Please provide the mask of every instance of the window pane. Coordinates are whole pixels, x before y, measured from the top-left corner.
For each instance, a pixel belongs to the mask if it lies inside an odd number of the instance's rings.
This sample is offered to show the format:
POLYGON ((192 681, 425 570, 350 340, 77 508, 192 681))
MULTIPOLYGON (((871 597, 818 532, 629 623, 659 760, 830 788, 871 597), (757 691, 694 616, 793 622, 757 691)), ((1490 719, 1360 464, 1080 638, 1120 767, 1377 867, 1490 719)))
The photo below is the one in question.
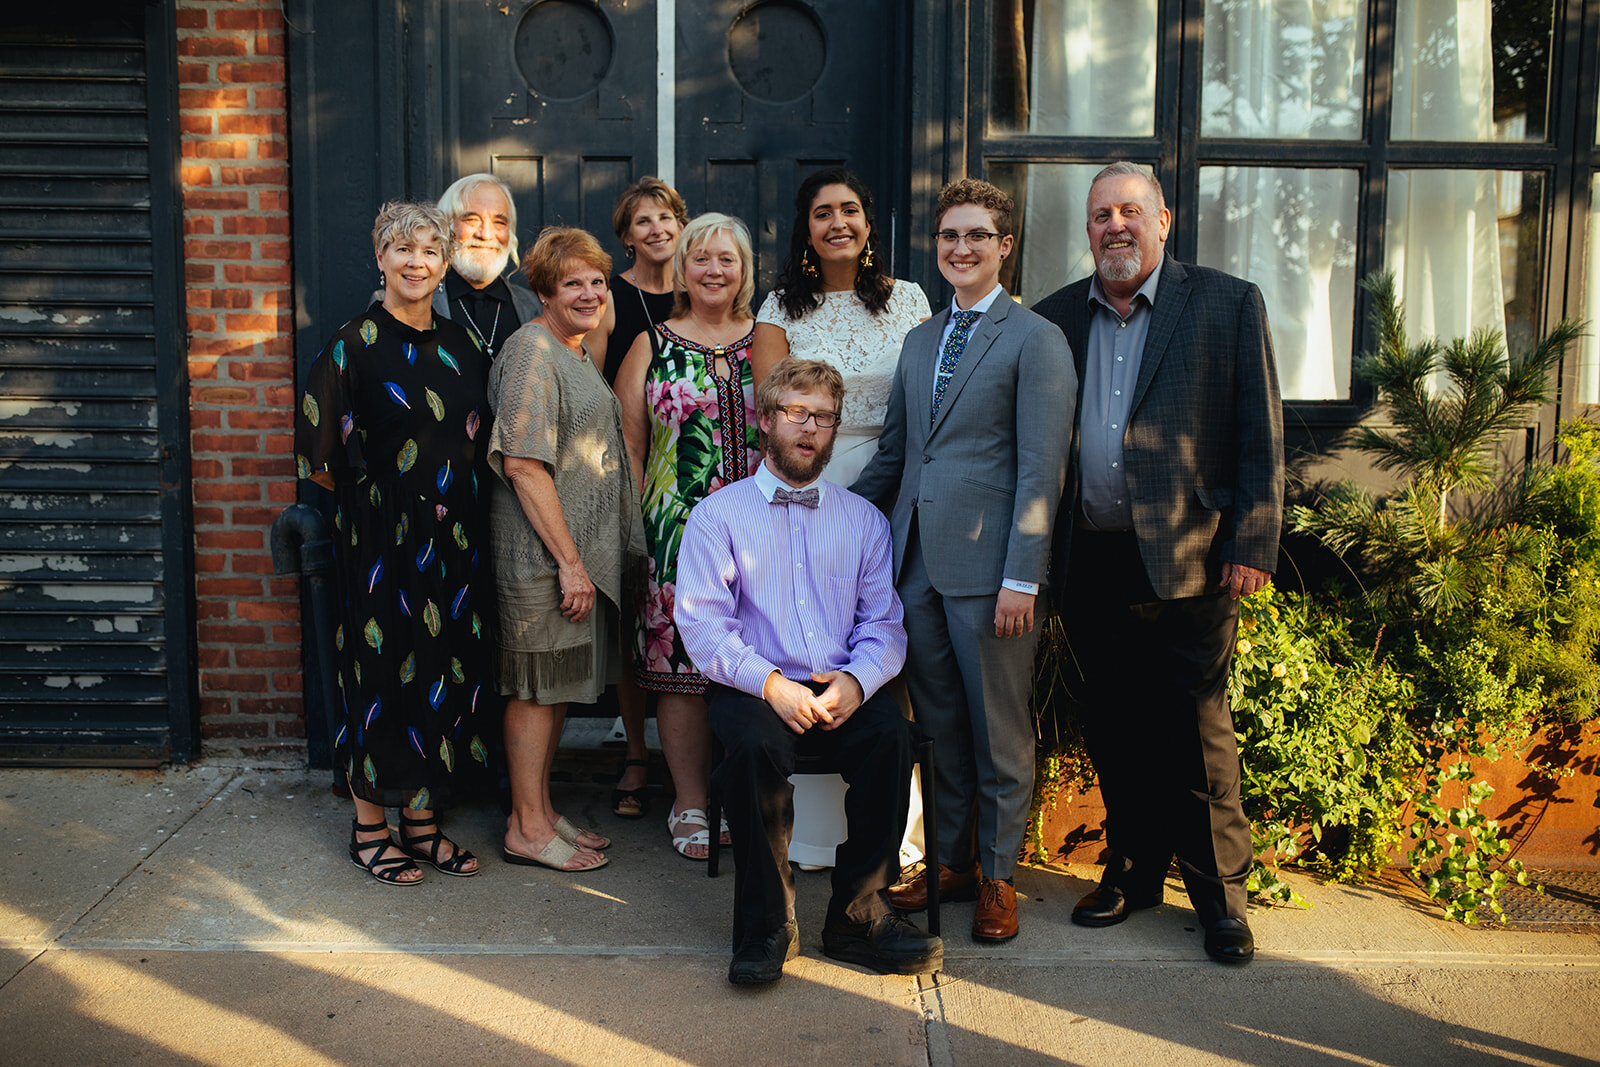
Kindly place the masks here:
POLYGON ((1358 139, 1362 132, 1362 93, 1365 51, 1365 0, 1209 0, 1204 6, 1204 81, 1202 103, 1202 135, 1212 137, 1358 139))
POLYGON ((1354 316, 1356 241, 1359 177, 1357 171, 1242 167, 1206 167, 1199 171, 1198 261, 1256 283, 1263 293, 1277 359, 1284 400, 1344 400, 1349 394, 1354 316))
POLYGON ((1540 233, 1544 176, 1541 172, 1421 170, 1397 170, 1390 173, 1385 236, 1387 266, 1395 272, 1411 339, 1434 337, 1448 341, 1483 327, 1503 331, 1511 350, 1525 349, 1537 334, 1543 242, 1540 233))
POLYGON ((1586 280, 1586 296, 1584 316, 1589 324, 1588 333, 1580 340, 1579 402, 1585 404, 1600 404, 1600 332, 1600 275, 1600 175, 1591 179, 1587 238, 1584 253, 1584 268, 1586 280))
POLYGON ((989 164, 987 179, 1011 195, 1015 201, 1016 246, 1002 269, 1001 280, 1009 292, 1030 305, 1059 288, 1094 271, 1085 228, 1087 198, 1091 181, 1104 164, 989 164))
POLYGON ((995 0, 989 126, 993 131, 1064 136, 1153 136, 1158 0, 1121 0, 1114 4, 1067 3, 1062 0, 995 0))
POLYGON ((1544 141, 1553 21, 1553 0, 1400 0, 1397 14, 1392 139, 1497 142, 1533 142, 1544 141))

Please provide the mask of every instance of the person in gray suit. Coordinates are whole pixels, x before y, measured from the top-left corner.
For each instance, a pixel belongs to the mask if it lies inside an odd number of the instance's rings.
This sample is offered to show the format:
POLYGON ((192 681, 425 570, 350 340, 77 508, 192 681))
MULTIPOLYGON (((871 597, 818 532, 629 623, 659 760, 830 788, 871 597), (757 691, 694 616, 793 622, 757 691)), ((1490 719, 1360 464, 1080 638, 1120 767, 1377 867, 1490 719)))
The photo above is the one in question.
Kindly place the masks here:
POLYGON ((1077 902, 1073 922, 1092 927, 1115 925, 1132 911, 1162 904, 1165 878, 1175 854, 1210 957, 1224 963, 1249 963, 1255 947, 1246 919, 1245 882, 1252 860, 1250 828, 1239 802, 1240 768, 1227 688, 1239 617, 1238 598, 1268 585, 1277 560, 1284 491, 1283 409, 1263 301, 1257 286, 1216 270, 1178 262, 1163 251, 1171 220, 1159 182, 1143 167, 1119 161, 1097 174, 1088 197, 1086 225, 1096 273, 1043 299, 1034 310, 1061 327, 1074 349, 1080 381, 1072 493, 1057 522, 1055 559, 1067 561, 1065 579, 1053 584, 1081 679, 1080 723, 1105 799, 1109 860, 1099 887, 1077 902))
POLYGON ((506 273, 508 264, 513 267, 518 263, 517 214, 509 187, 493 174, 479 173, 463 177, 451 184, 439 198, 438 207, 450 219, 456 240, 456 249, 442 285, 434 292, 433 313, 455 321, 471 330, 491 359, 514 331, 541 313, 540 301, 524 283, 519 272, 506 273))
MULTIPOLYGON (((1035 731, 1029 705, 1036 631, 1035 607, 1047 570, 1053 520, 1065 483, 1076 387, 1073 357, 1059 328, 1018 305, 998 282, 1001 264, 1013 248, 1011 198, 989 183, 967 179, 950 183, 940 193, 936 215, 938 267, 956 291, 950 307, 911 330, 904 341, 878 450, 852 488, 890 514, 897 590, 904 605, 909 652, 905 676, 916 720, 935 741, 939 836, 930 862, 944 900, 978 900, 972 931, 976 941, 1007 941, 1019 932, 1012 879, 1032 799, 1035 731)), ((891 903, 908 912, 926 907, 928 869, 890 890, 891 903)))

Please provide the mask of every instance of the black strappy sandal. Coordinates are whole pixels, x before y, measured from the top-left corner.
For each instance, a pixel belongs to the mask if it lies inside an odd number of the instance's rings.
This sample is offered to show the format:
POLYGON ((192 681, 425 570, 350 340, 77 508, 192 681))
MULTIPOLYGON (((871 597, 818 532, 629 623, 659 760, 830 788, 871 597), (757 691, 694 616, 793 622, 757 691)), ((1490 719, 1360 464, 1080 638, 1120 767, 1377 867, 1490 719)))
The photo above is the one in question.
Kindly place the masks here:
MULTIPOLYGON (((614 815, 621 818, 630 819, 641 819, 646 813, 646 799, 644 794, 648 788, 648 773, 646 785, 632 789, 614 788, 612 792, 612 806, 614 815)), ((620 776, 626 774, 627 768, 636 766, 648 769, 649 761, 638 759, 624 759, 620 776)))
POLYGON ((448 840, 438 826, 437 815, 424 819, 415 819, 402 810, 397 847, 412 859, 429 863, 440 873, 457 877, 469 877, 477 875, 482 866, 467 871, 462 869, 466 862, 476 858, 471 852, 448 840), (406 834, 406 826, 435 826, 434 832, 413 837, 406 834), (448 860, 441 861, 437 856, 446 842, 456 849, 448 860))
POLYGON ((402 880, 399 876, 409 870, 421 871, 413 861, 403 855, 385 855, 391 850, 399 850, 399 846, 389 837, 364 841, 357 840, 356 834, 364 832, 388 831, 387 823, 383 821, 372 824, 363 824, 353 819, 349 853, 352 863, 366 871, 374 878, 385 884, 407 886, 419 884, 423 879, 402 880), (367 861, 362 860, 360 854, 373 849, 371 857, 367 861))

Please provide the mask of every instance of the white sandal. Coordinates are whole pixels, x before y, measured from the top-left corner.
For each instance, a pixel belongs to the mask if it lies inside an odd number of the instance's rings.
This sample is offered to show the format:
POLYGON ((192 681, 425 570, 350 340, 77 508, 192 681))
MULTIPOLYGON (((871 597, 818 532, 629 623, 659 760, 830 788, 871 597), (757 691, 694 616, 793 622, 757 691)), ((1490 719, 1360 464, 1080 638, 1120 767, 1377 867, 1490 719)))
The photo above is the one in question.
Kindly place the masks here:
POLYGON ((667 825, 672 835, 672 846, 681 855, 688 859, 699 862, 705 862, 709 854, 710 835, 708 815, 702 808, 687 808, 680 812, 669 811, 667 825), (678 828, 685 823, 697 825, 701 828, 685 835, 678 835, 678 828), (706 847, 707 855, 691 855, 686 849, 692 846, 706 847))

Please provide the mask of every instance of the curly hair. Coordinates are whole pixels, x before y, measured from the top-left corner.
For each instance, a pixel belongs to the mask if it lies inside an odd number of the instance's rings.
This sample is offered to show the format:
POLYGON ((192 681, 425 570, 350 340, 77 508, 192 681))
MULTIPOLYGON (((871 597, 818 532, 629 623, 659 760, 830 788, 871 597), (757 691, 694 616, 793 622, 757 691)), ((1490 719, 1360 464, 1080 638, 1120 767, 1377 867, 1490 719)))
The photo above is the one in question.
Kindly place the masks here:
POLYGON ((374 253, 380 255, 395 241, 401 239, 415 239, 417 235, 432 232, 439 242, 444 260, 448 263, 456 244, 453 229, 448 218, 431 202, 412 202, 396 200, 384 203, 375 219, 372 234, 374 253))
POLYGON ((835 409, 842 410, 846 389, 841 372, 832 365, 822 360, 804 360, 788 356, 774 366, 758 387, 756 401, 758 416, 769 417, 777 410, 785 393, 791 390, 802 392, 828 392, 833 396, 835 409))
POLYGON ((887 272, 879 247, 872 194, 860 178, 841 166, 817 171, 802 182, 796 193, 790 246, 777 281, 780 305, 787 319, 797 322, 822 305, 819 276, 808 276, 804 270, 807 252, 811 249, 810 218, 813 203, 821 189, 832 184, 844 184, 856 195, 869 228, 864 251, 872 253, 870 266, 858 263, 853 291, 872 315, 880 314, 887 306, 894 282, 887 272))
POLYGON ((992 184, 978 179, 965 178, 950 182, 941 189, 938 196, 936 212, 936 225, 942 225, 944 215, 953 207, 969 204, 988 210, 992 217, 995 231, 1004 236, 1013 234, 1013 220, 1014 202, 1011 196, 992 184))

